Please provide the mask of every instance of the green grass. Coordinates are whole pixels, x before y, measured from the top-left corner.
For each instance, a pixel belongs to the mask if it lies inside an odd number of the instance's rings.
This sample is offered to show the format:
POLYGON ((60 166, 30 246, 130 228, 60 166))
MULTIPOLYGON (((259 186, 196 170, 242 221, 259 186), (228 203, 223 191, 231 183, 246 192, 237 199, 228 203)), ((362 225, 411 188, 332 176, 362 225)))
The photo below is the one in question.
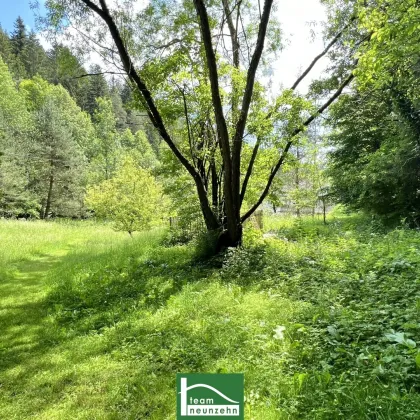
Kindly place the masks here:
POLYGON ((341 216, 331 220, 325 227, 320 220, 271 218, 264 225, 272 234, 268 239, 253 230, 246 230, 246 248, 232 251, 210 263, 198 260, 193 245, 164 247, 161 232, 139 233, 132 239, 105 226, 86 223, 0 222, 0 417, 10 419, 175 419, 175 374, 179 372, 245 372, 246 419, 417 419, 420 408, 419 388, 420 374, 416 361, 420 344, 420 233, 401 229, 390 232, 361 218, 341 216), (286 327, 283 340, 274 332, 278 326, 286 327))

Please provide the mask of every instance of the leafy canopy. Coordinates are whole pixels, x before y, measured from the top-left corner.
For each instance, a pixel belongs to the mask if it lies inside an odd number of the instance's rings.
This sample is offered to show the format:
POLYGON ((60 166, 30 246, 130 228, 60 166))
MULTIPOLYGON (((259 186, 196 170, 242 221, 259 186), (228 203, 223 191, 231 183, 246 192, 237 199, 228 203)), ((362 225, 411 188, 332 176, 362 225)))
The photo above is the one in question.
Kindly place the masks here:
POLYGON ((89 208, 93 209, 98 217, 111 220, 114 224, 116 230, 128 232, 131 236, 133 232, 150 228, 156 222, 163 216, 163 204, 162 189, 151 174, 146 170, 136 165, 132 158, 127 157, 118 173, 113 178, 104 181, 98 185, 88 188, 86 196, 86 204, 89 208))

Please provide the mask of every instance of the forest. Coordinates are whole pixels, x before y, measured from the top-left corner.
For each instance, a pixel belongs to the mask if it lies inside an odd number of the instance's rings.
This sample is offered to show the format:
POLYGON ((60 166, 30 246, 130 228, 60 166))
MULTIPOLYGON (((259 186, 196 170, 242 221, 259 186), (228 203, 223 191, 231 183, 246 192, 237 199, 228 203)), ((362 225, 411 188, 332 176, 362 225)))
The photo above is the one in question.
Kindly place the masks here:
POLYGON ((48 0, 31 6, 37 24, 33 30, 17 15, 11 31, 0 28, 0 419, 182 419, 177 375, 213 373, 228 380, 230 374, 243 374, 244 382, 240 418, 250 420, 305 419, 420 419, 420 4, 418 0, 318 0, 326 18, 313 34, 321 48, 301 51, 291 44, 281 16, 290 0, 148 0, 48 0), (289 47, 302 64, 292 84, 282 83, 279 59, 289 47))

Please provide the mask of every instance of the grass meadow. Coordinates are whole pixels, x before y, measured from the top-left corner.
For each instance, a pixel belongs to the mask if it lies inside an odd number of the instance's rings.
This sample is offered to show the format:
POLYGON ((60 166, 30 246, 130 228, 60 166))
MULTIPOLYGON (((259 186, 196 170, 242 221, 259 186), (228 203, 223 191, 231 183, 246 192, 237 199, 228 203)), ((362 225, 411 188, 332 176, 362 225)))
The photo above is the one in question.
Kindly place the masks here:
POLYGON ((175 374, 181 372, 241 372, 245 373, 246 420, 293 419, 418 419, 420 411, 420 282, 420 232, 402 228, 391 230, 357 216, 331 217, 326 227, 318 219, 270 218, 265 221, 265 235, 249 226, 245 233, 245 247, 208 260, 201 256, 202 243, 168 246, 167 233, 160 230, 135 234, 133 239, 126 234, 114 232, 109 226, 90 222, 46 222, 0 221, 0 419, 175 419, 176 406, 175 374))

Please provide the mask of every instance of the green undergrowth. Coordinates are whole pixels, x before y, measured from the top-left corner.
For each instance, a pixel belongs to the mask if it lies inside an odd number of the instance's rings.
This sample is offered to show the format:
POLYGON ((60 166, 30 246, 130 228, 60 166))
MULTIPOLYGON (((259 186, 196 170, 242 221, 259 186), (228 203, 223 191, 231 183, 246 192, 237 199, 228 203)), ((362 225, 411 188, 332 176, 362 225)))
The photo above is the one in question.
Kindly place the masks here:
MULTIPOLYGON (((173 246, 163 245, 164 235, 159 231, 136 234, 134 239, 116 233, 105 226, 48 223, 43 226, 55 232, 56 241, 36 244, 36 237, 41 236, 38 224, 27 224, 28 235, 33 228, 34 245, 20 256, 2 246, 2 259, 14 268, 0 282, 8 296, 0 296, 0 322, 3 332, 0 342, 0 412, 5 418, 70 419, 175 419, 175 374, 179 372, 245 372, 246 419, 417 419, 420 408, 420 358, 418 350, 420 343, 420 233, 402 228, 390 231, 379 225, 355 216, 342 216, 329 221, 326 227, 317 219, 271 218, 265 222, 266 234, 246 228, 244 248, 230 251, 210 261, 199 258, 193 244, 173 246)), ((1 223, 1 229, 12 239, 17 223, 1 223)))

